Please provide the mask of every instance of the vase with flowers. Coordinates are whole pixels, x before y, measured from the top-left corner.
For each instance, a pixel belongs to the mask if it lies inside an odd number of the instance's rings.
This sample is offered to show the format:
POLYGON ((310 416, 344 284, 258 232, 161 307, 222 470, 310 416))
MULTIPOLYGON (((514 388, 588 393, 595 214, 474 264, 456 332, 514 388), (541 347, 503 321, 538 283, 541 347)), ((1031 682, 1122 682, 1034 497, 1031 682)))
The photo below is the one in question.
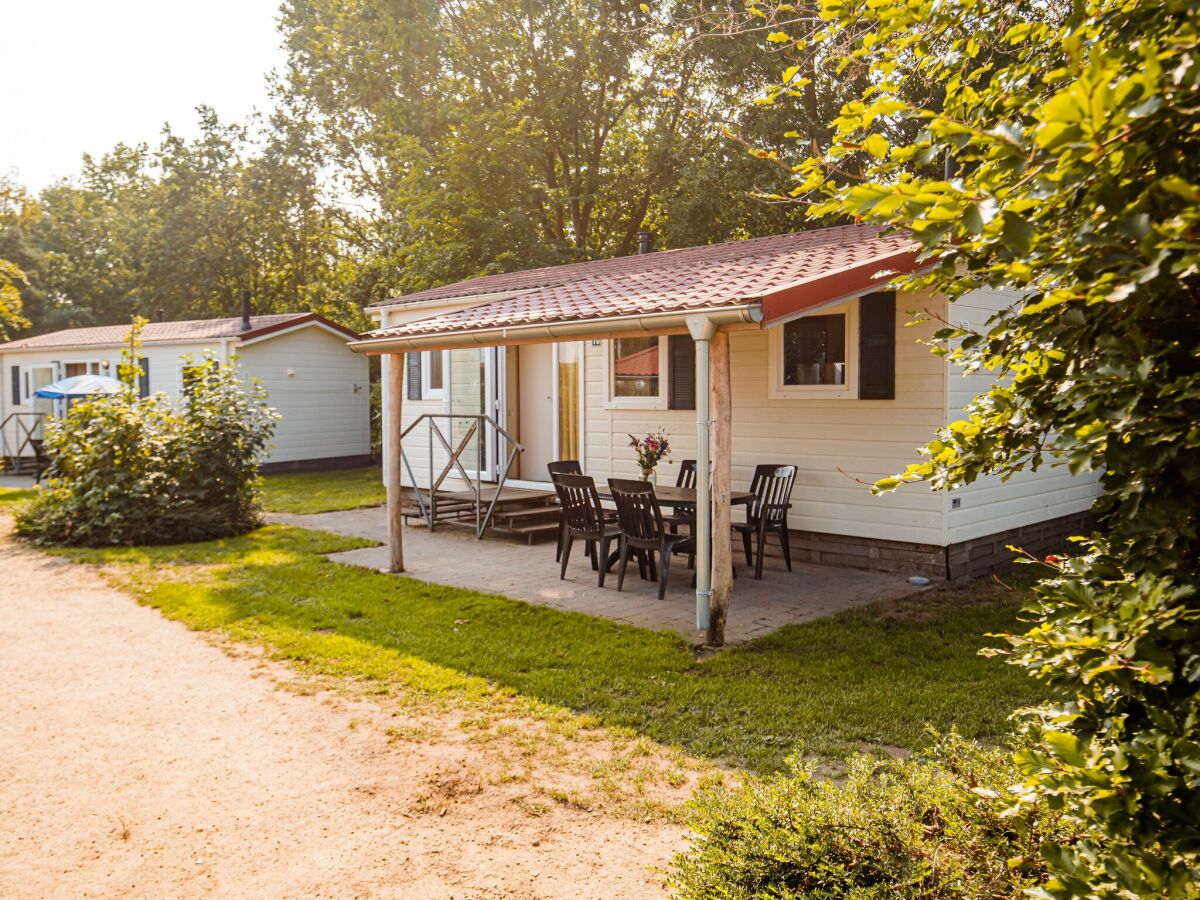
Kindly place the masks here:
POLYGON ((656 485, 656 475, 655 470, 658 463, 669 455, 670 450, 668 438, 665 434, 660 432, 648 434, 640 438, 632 434, 629 435, 632 446, 635 450, 642 479, 656 485))

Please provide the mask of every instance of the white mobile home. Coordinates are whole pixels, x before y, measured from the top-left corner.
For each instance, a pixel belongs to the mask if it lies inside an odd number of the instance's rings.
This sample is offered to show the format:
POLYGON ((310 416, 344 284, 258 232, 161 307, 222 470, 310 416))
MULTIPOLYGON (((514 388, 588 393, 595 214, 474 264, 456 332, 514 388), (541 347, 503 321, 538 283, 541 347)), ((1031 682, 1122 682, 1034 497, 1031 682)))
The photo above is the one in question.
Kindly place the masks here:
MULTIPOLYGON (((495 423, 477 463, 485 479, 505 472, 506 433, 524 447, 510 473, 521 485, 545 484, 547 461, 574 458, 599 481, 610 476, 638 477, 629 435, 661 430, 671 435, 673 461, 697 457, 697 323, 727 337, 728 376, 728 418, 714 410, 712 419, 731 433, 728 463, 734 489, 746 488, 758 463, 798 466, 789 520, 795 556, 812 561, 951 578, 980 574, 1011 559, 1006 544, 1045 548, 1082 527, 1097 492, 1096 478, 1049 466, 1005 482, 985 480, 951 493, 935 493, 918 484, 878 497, 866 485, 904 469, 939 426, 961 417, 964 404, 986 388, 986 375, 965 377, 923 345, 943 318, 979 325, 1012 296, 980 291, 950 306, 942 296, 899 293, 887 287, 892 274, 917 268, 917 249, 911 241, 861 225, 478 278, 390 300, 369 310, 379 323, 355 348, 382 355, 385 367, 404 359, 404 395, 398 402, 405 427, 426 413, 482 414, 495 423)), ((406 478, 423 485, 447 460, 445 448, 413 433, 404 439, 406 478)), ((675 467, 668 461, 658 476, 674 481, 675 467)))
MULTIPOLYGON (((368 365, 366 360, 345 346, 357 333, 312 313, 296 313, 201 320, 147 323, 142 330, 142 394, 162 393, 175 400, 182 394, 185 363, 211 353, 221 361, 237 358, 244 376, 259 379, 268 390, 269 402, 281 415, 265 469, 349 466, 367 463, 370 454, 368 365)), ((24 439, 30 431, 38 435, 45 415, 62 413, 61 401, 42 400, 33 395, 40 387, 80 373, 116 376, 128 325, 116 325, 68 329, 0 344, 0 368, 5 378, 0 403, 4 456, 28 456, 31 452, 24 439)))

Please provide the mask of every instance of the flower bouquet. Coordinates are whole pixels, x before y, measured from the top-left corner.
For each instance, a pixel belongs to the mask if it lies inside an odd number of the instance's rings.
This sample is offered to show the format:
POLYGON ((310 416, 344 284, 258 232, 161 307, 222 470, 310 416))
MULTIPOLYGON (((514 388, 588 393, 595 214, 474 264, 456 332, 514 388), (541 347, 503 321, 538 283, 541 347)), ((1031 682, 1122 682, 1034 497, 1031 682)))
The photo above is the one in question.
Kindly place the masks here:
POLYGON ((668 437, 660 432, 647 434, 641 439, 630 433, 631 446, 635 449, 643 480, 653 482, 657 464, 670 453, 668 437))

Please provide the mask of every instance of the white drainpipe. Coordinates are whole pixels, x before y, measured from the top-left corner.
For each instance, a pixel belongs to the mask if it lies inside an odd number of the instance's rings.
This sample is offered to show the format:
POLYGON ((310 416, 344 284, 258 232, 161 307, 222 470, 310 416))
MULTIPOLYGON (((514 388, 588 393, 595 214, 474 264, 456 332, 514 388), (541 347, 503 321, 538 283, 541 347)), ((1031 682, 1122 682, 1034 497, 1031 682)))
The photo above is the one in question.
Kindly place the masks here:
POLYGON ((716 331, 716 325, 709 316, 689 316, 685 322, 695 343, 696 441, 696 519, 695 524, 696 556, 696 628, 705 631, 709 626, 712 590, 712 523, 710 437, 710 375, 709 364, 710 342, 716 331))

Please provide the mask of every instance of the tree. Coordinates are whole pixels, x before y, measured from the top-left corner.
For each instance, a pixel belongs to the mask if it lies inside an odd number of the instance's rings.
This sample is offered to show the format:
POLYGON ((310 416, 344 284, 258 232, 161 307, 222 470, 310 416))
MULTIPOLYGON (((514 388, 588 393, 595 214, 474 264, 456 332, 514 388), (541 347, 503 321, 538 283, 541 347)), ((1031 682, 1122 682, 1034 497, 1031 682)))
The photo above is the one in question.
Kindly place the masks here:
POLYGON ((491 272, 632 253, 639 229, 652 227, 664 246, 680 246, 790 230, 802 219, 797 209, 748 201, 752 189, 778 189, 784 179, 730 150, 705 118, 732 115, 765 140, 779 131, 770 125, 775 111, 755 106, 738 112, 740 89, 768 76, 769 62, 761 59, 751 36, 720 44, 702 39, 702 18, 678 29, 671 18, 625 0, 401 2, 370 0, 350 10, 334 0, 292 0, 284 6, 282 25, 291 63, 282 91, 289 120, 334 177, 332 212, 344 226, 362 301, 491 272), (738 198, 715 204, 713 196, 738 198))
POLYGON ((943 488, 1046 464, 1100 472, 1104 493, 1094 508, 1101 530, 1071 559, 1048 558, 1025 635, 1011 637, 1012 661, 1060 688, 1060 701, 1020 713, 1020 725, 1033 744, 1017 757, 1024 777, 1016 802, 1044 798, 1105 838, 1050 845, 1044 850, 1055 876, 1042 889, 1049 896, 1196 896, 1200 825, 1200 615, 1195 600, 1200 574, 1200 131, 1200 60, 1196 6, 1183 0, 1099 0, 1090 4, 984 4, 968 0, 822 0, 814 11, 752 2, 750 14, 794 59, 764 95, 786 98, 803 89, 803 70, 826 67, 867 80, 860 95, 842 108, 826 143, 805 141, 788 197, 808 204, 813 217, 849 216, 906 229, 923 244, 930 270, 903 285, 941 290, 953 298, 980 287, 1015 289, 1020 297, 976 334, 947 325, 938 335, 938 351, 968 369, 988 369, 1003 377, 925 448, 925 460, 878 486, 885 490, 911 480, 943 488), (896 140, 906 123, 920 127, 914 138, 896 140), (952 176, 929 174, 944 159, 952 176))
POLYGON ((22 315, 21 285, 27 284, 27 280, 22 270, 9 260, 0 259, 0 341, 7 341, 19 330, 29 326, 29 322, 22 315))

